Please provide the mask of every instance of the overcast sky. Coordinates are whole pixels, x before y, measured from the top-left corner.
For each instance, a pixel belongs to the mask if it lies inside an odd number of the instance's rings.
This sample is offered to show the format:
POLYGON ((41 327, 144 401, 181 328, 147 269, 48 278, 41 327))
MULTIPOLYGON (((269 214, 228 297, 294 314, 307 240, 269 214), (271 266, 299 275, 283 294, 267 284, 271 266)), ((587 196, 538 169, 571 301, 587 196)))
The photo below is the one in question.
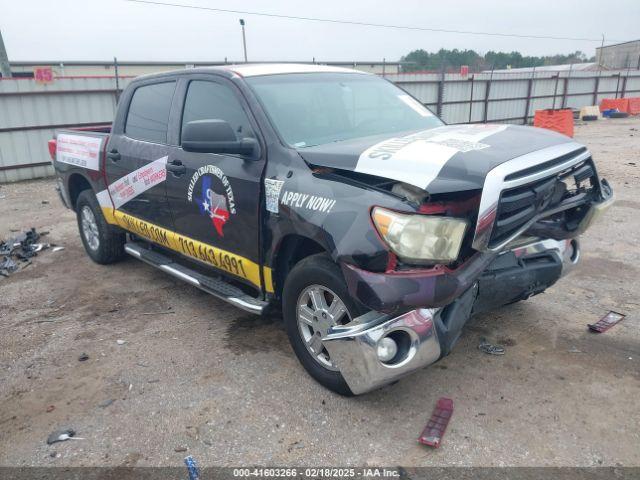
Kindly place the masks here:
MULTIPOLYGON (((248 60, 344 60, 396 60, 413 49, 422 48, 431 52, 443 48, 471 48, 483 53, 489 50, 505 51, 518 50, 525 54, 537 55, 572 52, 579 49, 591 56, 600 42, 529 39, 416 31, 301 21, 133 3, 121 0, 0 0, 0 25, 10 60, 109 60, 116 56, 121 60, 156 61, 209 61, 242 59, 242 41, 238 18, 243 17, 247 23, 248 60)), ((156 0, 166 2, 287 15, 434 28, 571 37, 599 38, 603 32, 608 43, 640 38, 640 0, 539 0, 535 1, 497 0, 397 0, 380 2, 361 0, 335 0, 305 1, 272 0, 268 2, 253 0, 156 0)))

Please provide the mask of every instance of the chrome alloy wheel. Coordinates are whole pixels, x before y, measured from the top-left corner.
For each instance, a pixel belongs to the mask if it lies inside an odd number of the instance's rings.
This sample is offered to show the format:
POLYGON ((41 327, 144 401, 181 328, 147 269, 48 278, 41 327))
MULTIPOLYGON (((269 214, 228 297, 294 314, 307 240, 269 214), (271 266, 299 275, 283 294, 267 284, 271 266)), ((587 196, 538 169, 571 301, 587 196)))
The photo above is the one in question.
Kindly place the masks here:
POLYGON ((81 214, 81 223, 83 235, 89 248, 94 251, 98 250, 100 242, 97 222, 94 214, 90 207, 85 205, 82 209, 81 214))
POLYGON ((316 285, 310 285, 301 292, 297 304, 297 315, 298 329, 306 348, 316 361, 326 369, 334 371, 338 370, 330 359, 329 354, 321 339, 328 333, 329 327, 346 324, 351 320, 345 305, 341 299, 332 291, 324 286, 316 285))

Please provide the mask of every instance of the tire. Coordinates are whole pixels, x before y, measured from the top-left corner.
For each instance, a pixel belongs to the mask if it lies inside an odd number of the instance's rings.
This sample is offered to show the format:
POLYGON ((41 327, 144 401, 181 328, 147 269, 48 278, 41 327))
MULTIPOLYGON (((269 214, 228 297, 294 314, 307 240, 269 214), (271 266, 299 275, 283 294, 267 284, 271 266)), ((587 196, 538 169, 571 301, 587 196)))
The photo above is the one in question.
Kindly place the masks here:
POLYGON ((628 113, 624 112, 613 112, 609 114, 610 119, 611 118, 626 118, 630 115, 628 113))
POLYGON ((584 121, 596 121, 599 119, 598 115, 586 115, 582 117, 583 122, 584 121))
MULTIPOLYGON (((340 268, 325 254, 318 254, 306 258, 299 262, 291 271, 286 278, 283 290, 283 315, 287 334, 291 345, 298 359, 310 375, 319 383, 325 387, 341 395, 349 396, 353 395, 341 373, 332 365, 326 365, 331 362, 325 348, 319 355, 313 355, 307 346, 310 342, 308 338, 305 342, 305 335, 309 336, 310 331, 315 330, 313 337, 326 330, 325 326, 334 323, 326 316, 324 322, 320 315, 321 310, 314 310, 319 321, 315 323, 316 315, 313 316, 314 321, 309 324, 300 323, 298 317, 299 302, 304 304, 307 295, 318 291, 318 287, 325 290, 324 302, 326 306, 333 306, 333 299, 335 295, 342 303, 346 310, 336 323, 343 324, 364 313, 364 309, 356 304, 350 297, 340 268)), ((310 296, 308 305, 315 305, 310 296)), ((328 316, 332 310, 326 309, 328 316)))
POLYGON ((92 190, 84 190, 79 195, 76 204, 77 221, 81 239, 85 249, 90 258, 95 262, 99 264, 110 264, 115 262, 122 258, 124 254, 125 233, 121 230, 107 223, 102 213, 102 211, 92 190))

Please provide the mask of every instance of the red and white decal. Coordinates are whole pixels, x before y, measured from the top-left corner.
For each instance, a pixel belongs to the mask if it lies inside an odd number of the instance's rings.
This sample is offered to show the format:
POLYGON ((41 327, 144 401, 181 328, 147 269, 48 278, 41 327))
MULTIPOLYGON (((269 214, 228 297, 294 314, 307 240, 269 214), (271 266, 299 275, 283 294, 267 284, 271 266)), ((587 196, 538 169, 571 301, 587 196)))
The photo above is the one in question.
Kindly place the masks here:
POLYGON ((100 167, 100 155, 103 139, 84 135, 60 134, 56 138, 57 145, 56 152, 56 161, 59 162, 77 166, 91 170, 99 171, 100 167))
MULTIPOLYGON (((132 172, 112 183, 108 187, 108 193, 113 201, 113 205, 117 209, 132 199, 166 180, 166 169, 167 155, 150 163, 132 172)), ((106 190, 98 194, 99 202, 101 197, 106 200, 104 193, 106 190)))

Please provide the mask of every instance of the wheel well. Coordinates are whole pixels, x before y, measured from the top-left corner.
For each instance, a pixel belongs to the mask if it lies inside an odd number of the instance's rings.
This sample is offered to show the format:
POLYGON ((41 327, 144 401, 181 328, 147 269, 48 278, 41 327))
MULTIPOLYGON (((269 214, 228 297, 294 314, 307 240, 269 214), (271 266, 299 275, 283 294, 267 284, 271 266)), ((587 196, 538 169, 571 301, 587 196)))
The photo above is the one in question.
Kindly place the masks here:
POLYGON ((73 174, 69 179, 68 186, 69 198, 71 202, 71 208, 75 210, 76 206, 77 199, 80 194, 83 190, 90 189, 92 188, 89 182, 86 178, 79 174, 73 174))
POLYGON ((318 253, 322 253, 327 251, 320 244, 306 237, 298 235, 288 235, 282 241, 277 251, 275 263, 275 284, 276 296, 281 297, 284 281, 291 270, 297 263, 305 258, 318 253))

